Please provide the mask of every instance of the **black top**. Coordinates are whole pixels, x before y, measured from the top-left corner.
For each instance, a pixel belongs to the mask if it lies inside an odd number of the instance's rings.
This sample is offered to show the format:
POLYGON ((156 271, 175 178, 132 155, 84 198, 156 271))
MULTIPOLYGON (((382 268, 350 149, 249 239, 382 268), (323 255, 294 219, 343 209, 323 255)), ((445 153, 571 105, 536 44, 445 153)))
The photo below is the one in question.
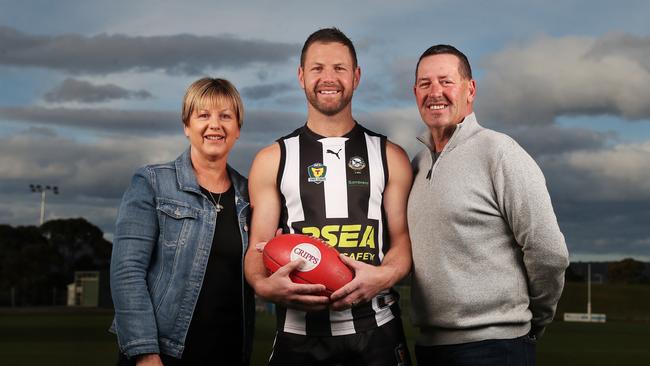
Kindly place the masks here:
POLYGON ((203 282, 187 335, 182 359, 184 364, 198 365, 207 364, 213 365, 217 361, 221 362, 228 359, 241 360, 243 347, 242 296, 242 248, 235 202, 234 190, 232 185, 226 192, 222 193, 220 199, 218 193, 210 193, 202 187, 203 193, 211 200, 218 202, 223 207, 217 215, 215 231, 208 262, 203 282))

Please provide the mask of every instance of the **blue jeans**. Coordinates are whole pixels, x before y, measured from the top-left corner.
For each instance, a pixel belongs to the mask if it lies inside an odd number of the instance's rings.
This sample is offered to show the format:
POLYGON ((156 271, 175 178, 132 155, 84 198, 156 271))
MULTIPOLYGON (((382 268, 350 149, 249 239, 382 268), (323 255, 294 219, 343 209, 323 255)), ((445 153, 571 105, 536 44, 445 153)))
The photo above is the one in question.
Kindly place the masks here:
POLYGON ((422 346, 416 345, 415 350, 416 358, 419 366, 432 366, 436 365, 453 366, 535 366, 535 361, 536 341, 527 335, 514 339, 492 340, 487 340, 462 344, 434 346, 422 346))

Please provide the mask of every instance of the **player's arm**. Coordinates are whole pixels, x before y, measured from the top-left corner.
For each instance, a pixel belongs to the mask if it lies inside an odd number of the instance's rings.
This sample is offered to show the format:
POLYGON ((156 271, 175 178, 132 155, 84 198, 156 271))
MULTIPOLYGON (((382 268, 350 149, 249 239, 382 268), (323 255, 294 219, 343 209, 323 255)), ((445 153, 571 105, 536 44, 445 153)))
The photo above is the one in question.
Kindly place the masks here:
POLYGON ((279 223, 281 205, 280 194, 277 185, 277 177, 280 160, 280 146, 276 143, 260 151, 255 158, 249 174, 249 190, 252 213, 251 233, 249 239, 250 244, 245 257, 244 267, 246 279, 260 297, 270 301, 303 310, 317 310, 325 308, 329 302, 328 297, 318 295, 325 290, 325 286, 319 285, 296 284, 291 281, 288 275, 302 263, 299 259, 286 265, 269 277, 264 266, 261 252, 256 249, 256 244, 267 241, 274 237, 279 223))
POLYGON ((408 157, 402 148, 390 142, 387 142, 387 156, 389 176, 383 197, 390 243, 390 249, 386 254, 380 266, 373 266, 357 261, 345 256, 340 258, 355 271, 355 279, 331 295, 333 309, 343 309, 348 308, 352 305, 371 300, 379 292, 393 286, 409 272, 412 264, 410 239, 408 231, 407 218, 407 203, 412 181, 412 171, 408 157))
POLYGON ((387 157, 389 173, 389 179, 384 194, 384 206, 391 246, 384 258, 381 266, 389 276, 384 288, 390 288, 409 273, 412 264, 411 245, 407 221, 407 203, 412 184, 412 170, 408 156, 402 148, 390 142, 387 142, 387 157))

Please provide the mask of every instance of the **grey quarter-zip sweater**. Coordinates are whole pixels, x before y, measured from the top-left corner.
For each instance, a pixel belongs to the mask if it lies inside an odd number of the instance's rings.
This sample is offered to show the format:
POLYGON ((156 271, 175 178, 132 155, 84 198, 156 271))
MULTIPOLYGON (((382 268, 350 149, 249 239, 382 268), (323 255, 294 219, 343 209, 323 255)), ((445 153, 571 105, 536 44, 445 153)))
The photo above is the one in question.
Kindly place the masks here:
POLYGON ((449 141, 436 159, 432 153, 434 147, 429 130, 418 139, 427 146, 412 161, 415 177, 408 204, 408 222, 413 251, 412 300, 411 319, 420 329, 418 344, 426 346, 465 343, 489 339, 508 339, 530 334, 539 336, 552 320, 564 285, 564 272, 568 264, 568 252, 554 212, 542 172, 532 158, 512 139, 506 135, 481 127, 472 113, 459 123, 449 141))

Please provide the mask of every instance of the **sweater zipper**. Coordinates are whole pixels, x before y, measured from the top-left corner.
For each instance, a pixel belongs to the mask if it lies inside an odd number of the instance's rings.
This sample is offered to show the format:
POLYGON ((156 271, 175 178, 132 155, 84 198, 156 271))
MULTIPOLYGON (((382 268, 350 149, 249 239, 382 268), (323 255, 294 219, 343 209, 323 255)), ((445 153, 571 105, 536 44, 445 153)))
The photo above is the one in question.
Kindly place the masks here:
POLYGON ((431 151, 431 166, 426 176, 427 181, 428 180, 431 180, 432 173, 435 162, 438 159, 434 159, 435 155, 435 152, 433 151, 431 151))
POLYGON ((439 160, 440 160, 450 147, 453 141, 456 139, 460 129, 461 125, 457 124, 454 132, 452 136, 448 142, 444 147, 440 153, 437 158, 434 159, 435 155, 435 151, 430 151, 431 153, 431 159, 432 161, 431 166, 426 176, 426 180, 432 181, 432 177, 433 171, 435 167, 439 160))

